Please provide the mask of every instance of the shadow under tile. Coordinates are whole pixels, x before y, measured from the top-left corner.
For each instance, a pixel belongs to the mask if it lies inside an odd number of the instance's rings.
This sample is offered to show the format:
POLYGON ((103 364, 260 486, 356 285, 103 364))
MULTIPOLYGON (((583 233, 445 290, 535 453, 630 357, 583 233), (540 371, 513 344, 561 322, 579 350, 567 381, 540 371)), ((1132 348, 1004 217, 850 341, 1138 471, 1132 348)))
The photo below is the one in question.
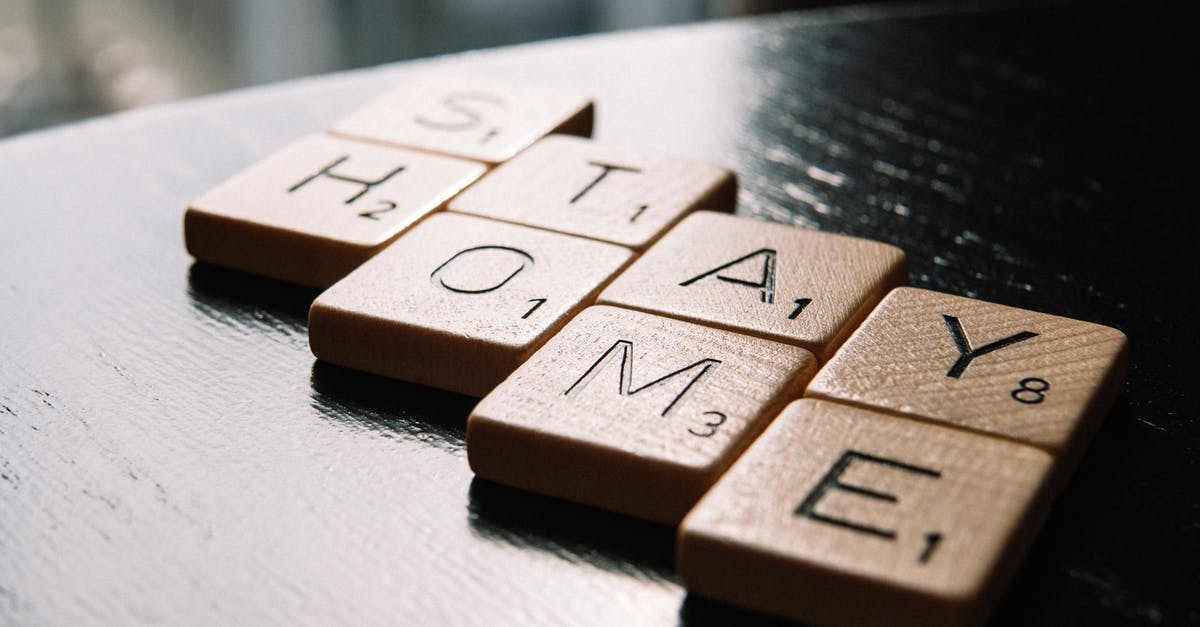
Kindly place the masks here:
POLYGON ((188 269, 188 295, 194 306, 211 318, 227 322, 238 322, 248 326, 269 326, 284 327, 291 333, 306 330, 309 307, 321 290, 291 284, 242 272, 226 269, 196 261, 188 269))
POLYGON ((457 451, 465 450, 465 433, 466 419, 478 399, 420 385, 399 381, 329 364, 314 360, 311 372, 312 406, 322 414, 335 420, 360 424, 372 429, 392 431, 411 439, 421 440, 437 446, 457 451))
POLYGON ((509 487, 476 477, 472 480, 469 491, 468 515, 471 531, 481 537, 508 543, 518 548, 544 551, 571 563, 587 563, 606 570, 645 580, 679 583, 673 567, 675 528, 653 523, 571 502, 509 487))

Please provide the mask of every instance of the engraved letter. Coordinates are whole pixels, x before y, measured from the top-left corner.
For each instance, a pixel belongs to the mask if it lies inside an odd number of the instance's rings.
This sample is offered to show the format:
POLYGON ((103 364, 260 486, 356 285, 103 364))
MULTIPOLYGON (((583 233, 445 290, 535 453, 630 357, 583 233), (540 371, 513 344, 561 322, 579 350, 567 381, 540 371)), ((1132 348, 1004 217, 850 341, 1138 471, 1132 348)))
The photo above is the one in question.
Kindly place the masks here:
POLYGON ((795 515, 802 516, 821 522, 894 541, 897 532, 818 513, 815 509, 818 503, 830 489, 836 489, 862 496, 894 503, 898 501, 895 495, 841 482, 840 477, 854 461, 863 461, 933 478, 941 478, 941 473, 935 470, 907 464, 894 460, 870 455, 847 449, 837 460, 816 486, 805 498, 795 510, 795 515))
POLYGON ((777 251, 770 249, 760 249, 680 283, 679 286, 688 286, 704 278, 715 275, 716 279, 730 283, 744 286, 757 288, 760 292, 760 301, 770 305, 774 301, 777 251), (761 277, 758 281, 754 281, 722 275, 718 273, 748 261, 759 256, 763 257, 762 264, 761 277))
MULTIPOLYGON (((579 200, 603 180, 613 171, 618 171, 634 173, 641 173, 640 169, 624 166, 602 163, 601 162, 589 161, 589 165, 600 167, 602 170, 599 175, 579 192, 570 200, 570 204, 573 204, 579 200)), ((644 211, 644 205, 639 212, 644 211)))
POLYGON ((660 415, 665 417, 681 407, 692 392, 703 380, 712 374, 721 362, 715 359, 702 359, 692 364, 676 370, 638 387, 633 386, 633 343, 627 340, 618 340, 593 363, 589 368, 563 395, 574 397, 590 384, 602 370, 619 358, 619 366, 618 393, 623 396, 632 396, 651 388, 666 384, 677 377, 685 376, 686 384, 662 411, 660 415))
POLYGON ((1023 331, 974 349, 970 345, 960 321, 955 317, 943 314, 944 320, 952 336, 954 342, 960 354, 956 361, 946 373, 946 377, 959 378, 973 359, 982 355, 1036 336, 1035 332, 1023 331))
POLYGON ((348 160, 350 155, 343 155, 315 173, 305 178, 291 187, 287 191, 292 193, 321 176, 335 180, 355 184, 361 187, 358 192, 345 200, 343 204, 351 204, 376 186, 383 183, 398 173, 404 170, 405 166, 398 166, 380 178, 373 180, 364 180, 343 175, 333 172, 333 168, 348 160))
POLYGON ((453 292, 467 294, 481 294, 496 290, 503 286, 528 266, 534 264, 534 259, 527 253, 515 248, 491 245, 468 248, 455 254, 435 269, 431 274, 430 279, 433 284, 453 292), (470 267, 456 272, 451 271, 452 265, 457 266, 466 261, 470 267), (508 274, 504 275, 506 264, 518 263, 508 274), (451 273, 450 278, 445 275, 451 273))
MULTIPOLYGON (((460 92, 448 93, 442 101, 444 108, 458 115, 458 119, 433 119, 419 115, 413 119, 419 124, 436 130, 447 131, 461 131, 471 129, 480 123, 484 118, 484 114, 467 105, 472 101, 488 104, 495 107, 503 107, 504 101, 497 96, 484 92, 460 92)), ((498 131, 494 128, 492 134, 498 131)))

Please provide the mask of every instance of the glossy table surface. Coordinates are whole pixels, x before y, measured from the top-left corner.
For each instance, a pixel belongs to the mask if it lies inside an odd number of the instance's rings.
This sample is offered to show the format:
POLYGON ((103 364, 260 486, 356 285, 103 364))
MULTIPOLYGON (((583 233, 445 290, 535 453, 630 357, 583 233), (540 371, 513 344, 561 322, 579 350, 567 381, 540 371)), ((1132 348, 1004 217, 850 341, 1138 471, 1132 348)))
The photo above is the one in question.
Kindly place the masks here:
POLYGON ((560 41, 310 79, 150 109, 0 142, 0 624, 248 623, 727 624, 736 619, 773 620, 686 594, 673 567, 673 530, 475 480, 464 459, 464 420, 474 400, 315 363, 307 346, 305 314, 314 292, 193 263, 182 248, 181 212, 196 195, 295 138, 322 128, 412 72, 442 66, 583 89, 597 98, 597 140, 725 164, 740 173, 739 213, 893 243, 909 252, 911 284, 1115 326, 1131 337, 1131 362, 1126 387, 994 615, 999 623, 1200 623, 1200 432, 1196 398, 1196 316, 1183 299, 1195 283, 1197 223, 1185 186, 1183 95, 1183 21, 1166 6, 1130 3, 941 14, 920 8, 889 13, 855 10, 773 17, 560 41))

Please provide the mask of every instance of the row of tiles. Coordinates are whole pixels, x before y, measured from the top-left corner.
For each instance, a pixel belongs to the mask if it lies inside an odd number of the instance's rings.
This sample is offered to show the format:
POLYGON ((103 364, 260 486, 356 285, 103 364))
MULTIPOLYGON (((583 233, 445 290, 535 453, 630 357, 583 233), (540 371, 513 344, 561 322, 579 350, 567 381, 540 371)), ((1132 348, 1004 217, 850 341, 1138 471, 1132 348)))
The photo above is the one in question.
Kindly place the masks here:
MULTIPOLYGON (((905 281, 904 254, 892 246, 701 211, 733 208, 733 174, 712 166, 606 148, 579 138, 548 136, 466 189, 486 168, 457 159, 360 142, 365 138, 480 159, 472 150, 502 138, 519 151, 513 119, 482 114, 492 105, 518 101, 511 86, 490 83, 486 89, 433 81, 434 89, 397 91, 334 127, 355 141, 322 135, 304 139, 203 196, 184 220, 188 247, 198 259, 320 287, 347 276, 317 298, 310 315, 310 343, 318 358, 358 369, 485 397, 468 420, 468 458, 477 475, 672 525, 691 512, 680 528, 680 571, 693 592, 821 623, 878 618, 973 620, 982 615, 1026 539, 1120 384, 1125 337, 1105 327, 922 290, 889 289, 905 281), (882 605, 842 604, 848 596, 886 601, 882 605), (1036 449, 958 429, 1027 442, 1036 449), (448 207, 489 219, 433 210, 448 207)), ((530 127, 580 130, 591 104, 561 98, 557 113, 530 127)))

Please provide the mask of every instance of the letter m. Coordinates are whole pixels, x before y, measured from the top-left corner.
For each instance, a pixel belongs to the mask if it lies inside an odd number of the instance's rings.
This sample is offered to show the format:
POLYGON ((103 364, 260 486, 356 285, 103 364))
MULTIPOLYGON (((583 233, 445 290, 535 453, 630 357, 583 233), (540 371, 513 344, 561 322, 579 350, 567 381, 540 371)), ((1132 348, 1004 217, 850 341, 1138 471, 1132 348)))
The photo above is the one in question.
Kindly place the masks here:
POLYGON ((633 345, 631 341, 618 340, 593 363, 590 367, 563 395, 574 398, 595 379, 603 371, 611 365, 618 364, 619 377, 617 383, 617 391, 622 396, 631 397, 645 391, 663 386, 682 386, 672 399, 661 412, 661 416, 666 417, 681 406, 702 381, 713 373, 721 362, 715 359, 702 359, 684 367, 671 372, 640 386, 635 386, 633 382, 633 345))

